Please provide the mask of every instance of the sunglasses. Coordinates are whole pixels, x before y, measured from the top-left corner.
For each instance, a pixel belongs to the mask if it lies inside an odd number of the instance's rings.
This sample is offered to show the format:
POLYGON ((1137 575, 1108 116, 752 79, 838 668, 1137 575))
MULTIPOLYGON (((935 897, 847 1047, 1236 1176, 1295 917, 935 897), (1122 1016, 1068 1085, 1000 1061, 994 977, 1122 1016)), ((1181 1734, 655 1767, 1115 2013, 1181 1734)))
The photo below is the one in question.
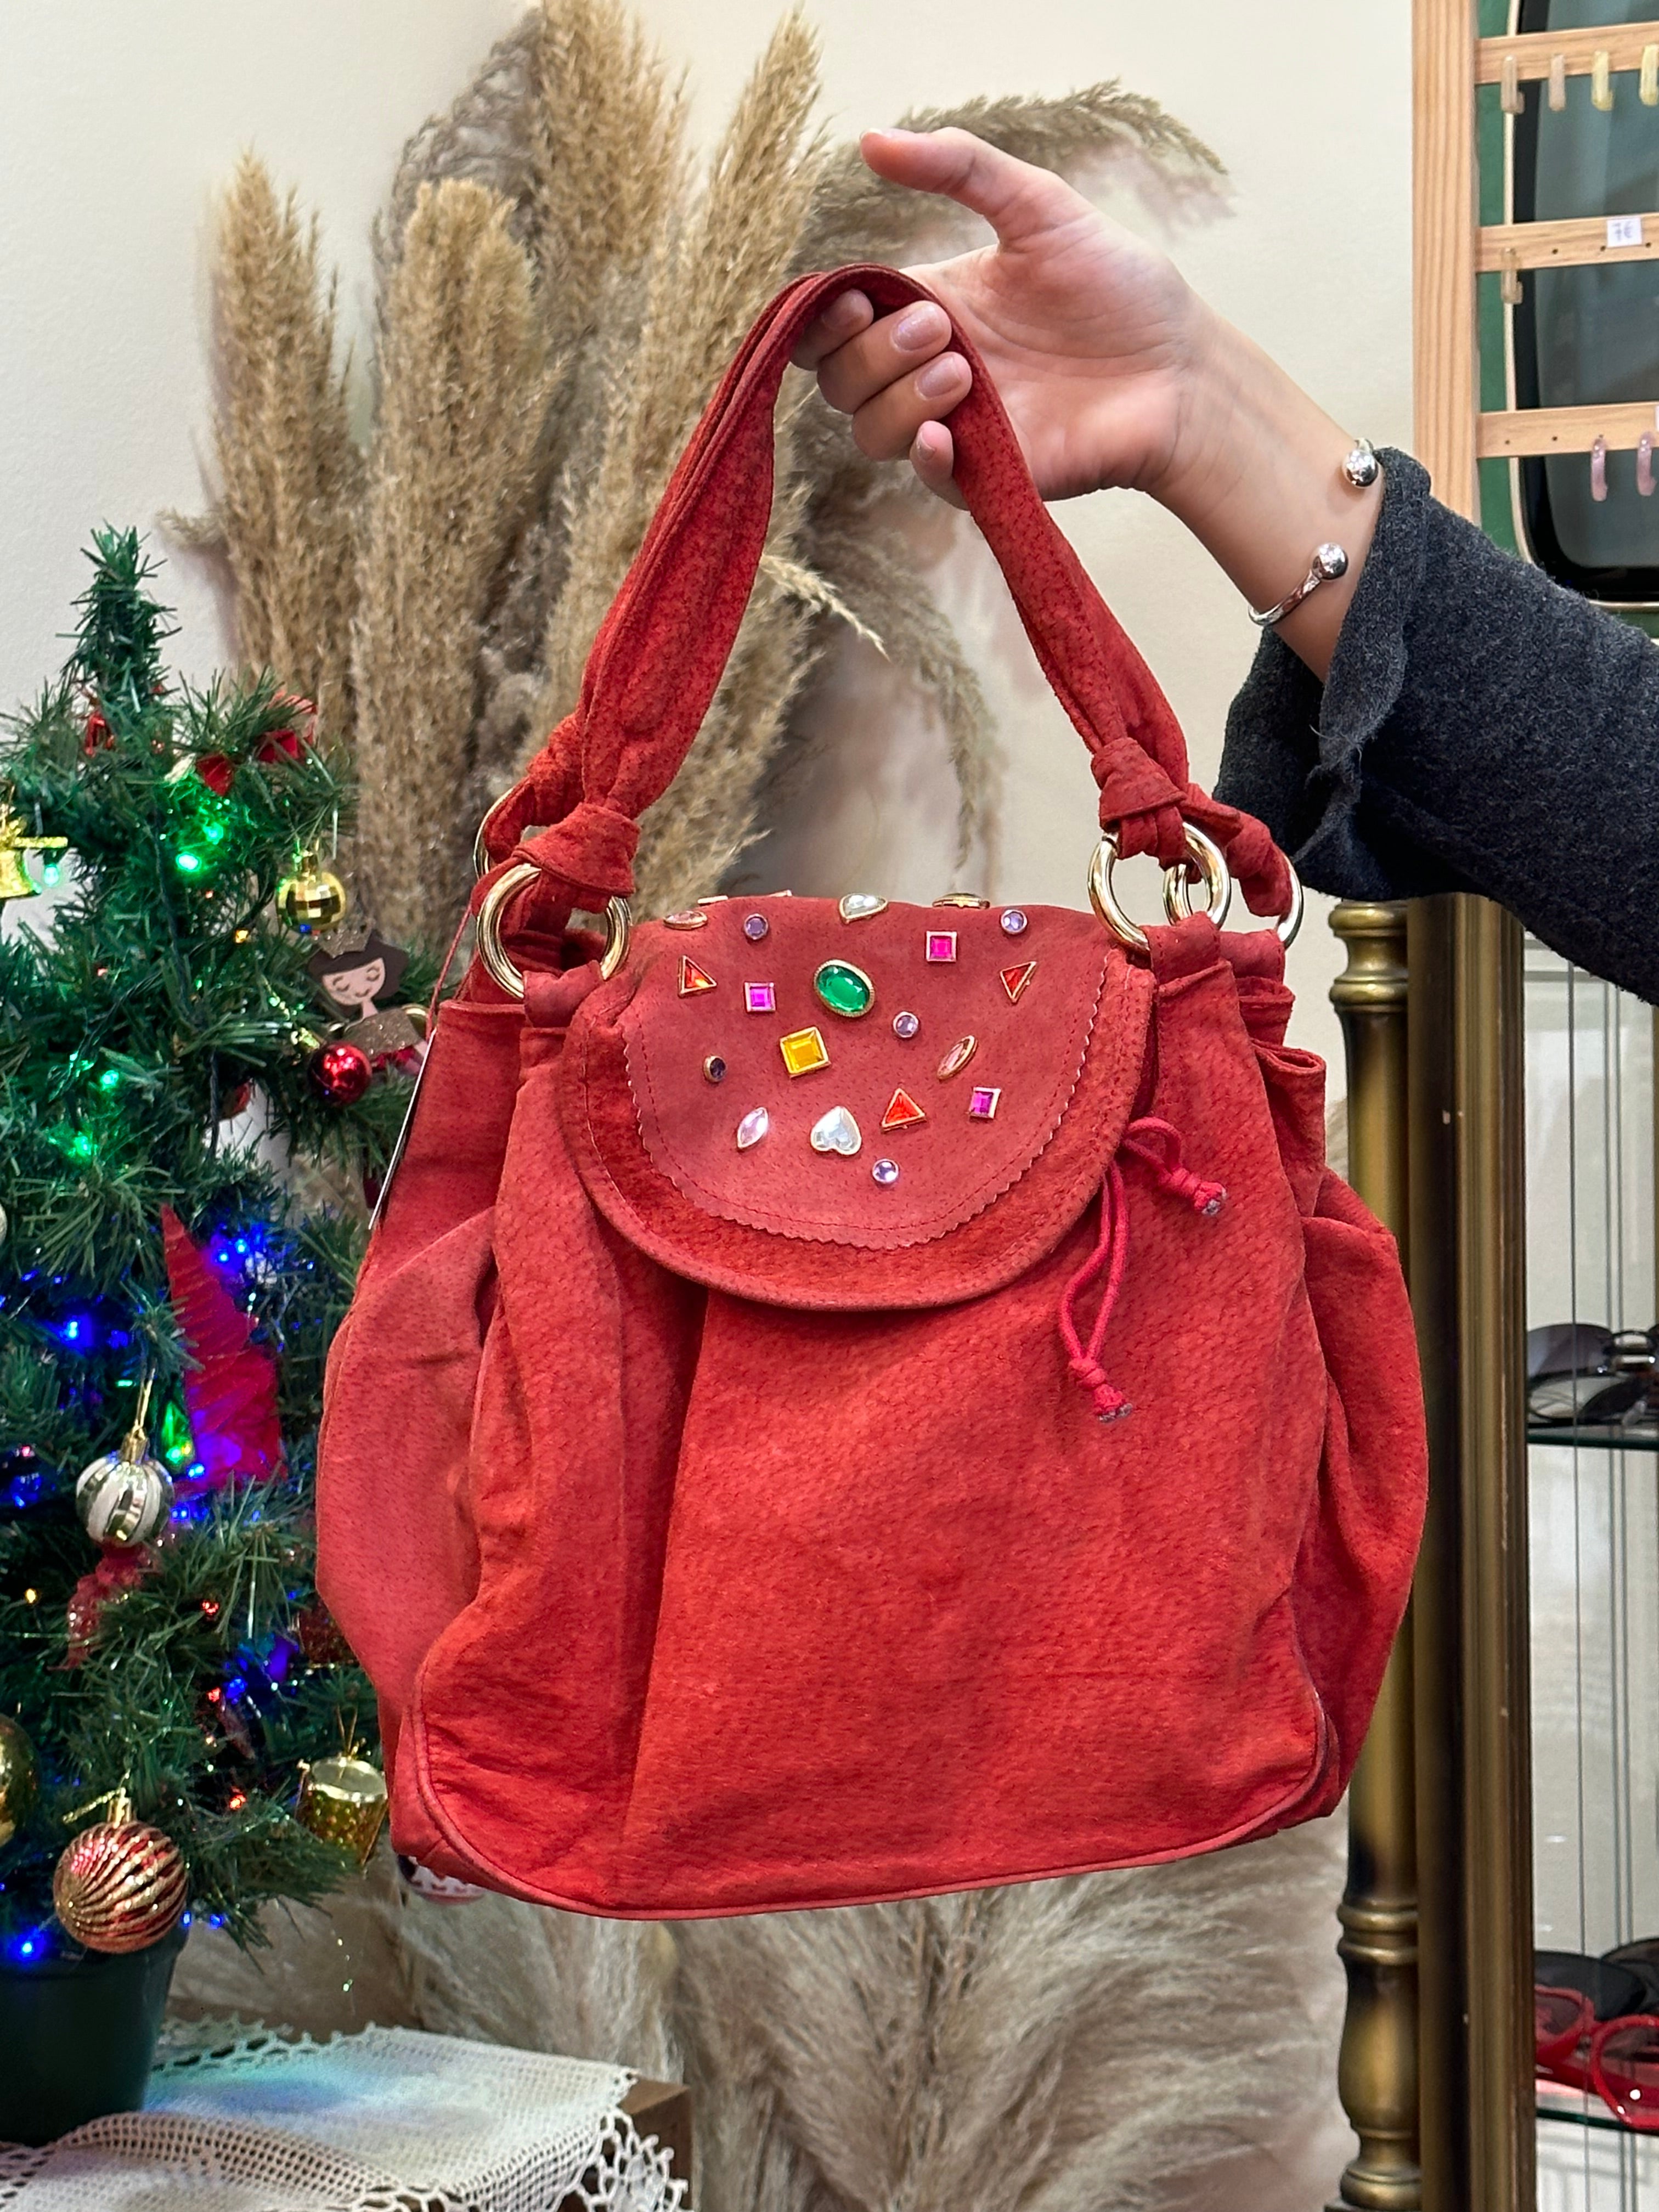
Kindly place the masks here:
POLYGON ((1637 2131, 1659 2133, 1659 1941, 1650 1940, 1627 1946, 1602 1960, 1567 1954, 1539 1953, 1535 1964, 1534 2028, 1537 2069, 1547 2079, 1599 2097, 1622 2124, 1637 2131))
POLYGON ((1614 1331, 1585 1323, 1548 1324, 1528 1331, 1527 1340, 1528 1407, 1530 1420, 1541 1425, 1615 1420, 1650 1397, 1656 1387, 1656 1356, 1659 1331, 1614 1331))

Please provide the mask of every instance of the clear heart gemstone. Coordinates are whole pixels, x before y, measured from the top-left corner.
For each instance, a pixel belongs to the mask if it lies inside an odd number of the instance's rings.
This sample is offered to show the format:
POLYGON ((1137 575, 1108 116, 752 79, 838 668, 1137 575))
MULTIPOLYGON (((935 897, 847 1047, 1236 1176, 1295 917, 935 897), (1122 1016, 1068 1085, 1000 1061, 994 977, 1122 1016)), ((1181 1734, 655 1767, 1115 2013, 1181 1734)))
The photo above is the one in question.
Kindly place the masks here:
POLYGON ((884 898, 869 893, 851 893, 842 896, 838 902, 838 910, 843 921, 851 922, 872 916, 884 910, 888 902, 884 898))
POLYGON ((861 1146, 861 1133, 854 1118, 846 1107, 836 1106, 826 1112, 813 1126, 810 1133, 810 1141, 813 1148, 822 1153, 834 1152, 849 1158, 857 1154, 861 1146))

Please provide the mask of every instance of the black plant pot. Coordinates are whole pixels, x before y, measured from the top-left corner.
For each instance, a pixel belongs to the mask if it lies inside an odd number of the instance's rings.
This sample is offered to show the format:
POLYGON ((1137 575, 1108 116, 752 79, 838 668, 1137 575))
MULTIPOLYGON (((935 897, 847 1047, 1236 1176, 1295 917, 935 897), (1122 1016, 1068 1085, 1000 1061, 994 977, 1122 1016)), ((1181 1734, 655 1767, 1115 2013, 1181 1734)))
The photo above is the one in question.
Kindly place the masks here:
POLYGON ((49 1959, 34 1965, 0 1965, 0 2140, 40 2145, 100 2115, 137 2109, 143 2098, 174 1966, 186 1937, 181 1927, 139 1953, 49 1959))

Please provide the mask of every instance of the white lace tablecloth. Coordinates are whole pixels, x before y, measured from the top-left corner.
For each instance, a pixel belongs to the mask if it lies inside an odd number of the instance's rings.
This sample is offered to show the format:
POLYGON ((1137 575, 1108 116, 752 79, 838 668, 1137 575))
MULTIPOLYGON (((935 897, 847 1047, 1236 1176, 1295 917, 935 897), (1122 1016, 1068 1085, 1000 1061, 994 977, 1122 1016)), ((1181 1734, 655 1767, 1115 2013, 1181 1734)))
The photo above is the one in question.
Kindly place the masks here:
POLYGON ((669 2157, 619 2109, 635 2076, 622 2069, 403 2030, 376 2028, 319 2044, 205 2022, 166 2032, 143 2112, 97 2119, 42 2149, 0 2145, 0 2206, 24 2212, 548 2212, 572 2195, 591 2212, 682 2212, 687 2182, 672 2176, 669 2157))

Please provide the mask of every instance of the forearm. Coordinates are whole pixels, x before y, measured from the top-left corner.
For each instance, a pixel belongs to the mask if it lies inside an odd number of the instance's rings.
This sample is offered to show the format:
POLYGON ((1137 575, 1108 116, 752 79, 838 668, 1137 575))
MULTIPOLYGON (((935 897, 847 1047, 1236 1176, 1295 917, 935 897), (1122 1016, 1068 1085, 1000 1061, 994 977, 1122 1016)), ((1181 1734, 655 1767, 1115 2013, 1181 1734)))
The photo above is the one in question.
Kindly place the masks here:
POLYGON ((1659 1000, 1659 651, 1636 629, 1553 584, 1432 501, 1423 471, 1404 456, 1389 456, 1387 501, 1324 687, 1273 639, 1266 641, 1231 715, 1218 794, 1263 817, 1315 886, 1350 896, 1384 898, 1455 889, 1475 890, 1505 903, 1542 939, 1579 963, 1650 999, 1659 1000))
POLYGON ((1316 546, 1330 541, 1343 547, 1350 562, 1345 576, 1326 581, 1277 626, 1277 635, 1322 679, 1369 552, 1381 498, 1381 485, 1358 490, 1342 475, 1341 464, 1356 441, 1253 343, 1194 298, 1188 372, 1183 381, 1182 416, 1167 477, 1148 489, 1194 532, 1255 610, 1274 605, 1306 576, 1316 546))

